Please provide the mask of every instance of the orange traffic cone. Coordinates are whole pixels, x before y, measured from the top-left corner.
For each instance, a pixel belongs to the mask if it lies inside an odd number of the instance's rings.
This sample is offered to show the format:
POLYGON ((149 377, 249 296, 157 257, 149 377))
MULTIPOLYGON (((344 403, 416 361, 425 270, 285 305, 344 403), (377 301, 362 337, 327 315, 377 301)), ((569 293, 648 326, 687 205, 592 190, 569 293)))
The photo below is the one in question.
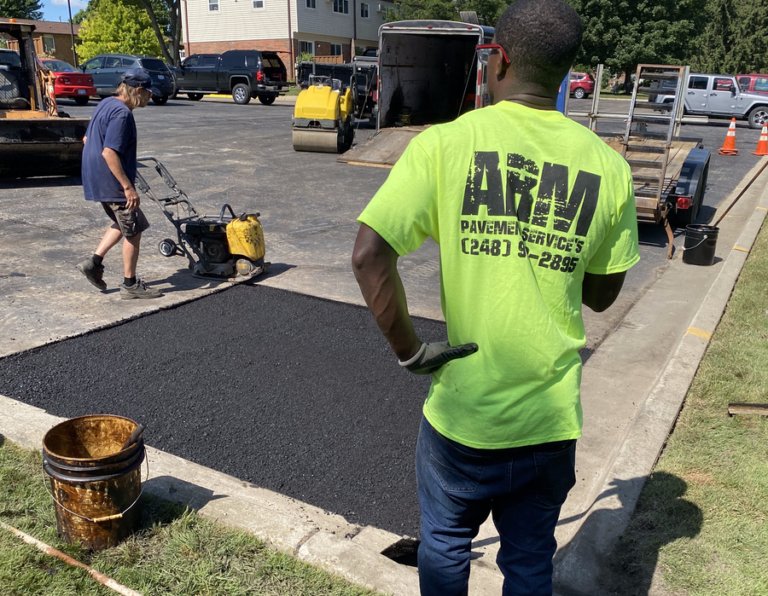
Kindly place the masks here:
POLYGON ((721 155, 726 155, 733 156, 738 155, 738 150, 735 146, 735 139, 736 123, 735 118, 733 118, 729 127, 727 135, 724 144, 722 148, 718 149, 718 153, 721 155))
POLYGON ((768 125, 764 123, 761 133, 756 151, 752 152, 753 155, 762 156, 768 155, 768 125))

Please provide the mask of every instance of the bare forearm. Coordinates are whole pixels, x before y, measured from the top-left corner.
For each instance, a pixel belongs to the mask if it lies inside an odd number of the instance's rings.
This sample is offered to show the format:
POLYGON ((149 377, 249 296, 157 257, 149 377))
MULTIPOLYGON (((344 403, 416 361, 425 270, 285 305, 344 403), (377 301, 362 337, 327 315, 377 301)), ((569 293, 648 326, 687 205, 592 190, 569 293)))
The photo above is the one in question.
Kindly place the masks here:
POLYGON ((124 190, 128 190, 133 189, 133 183, 129 179, 124 170, 118 153, 112 149, 106 148, 101 152, 110 170, 121 185, 124 190))
POLYGON ((371 229, 362 225, 353 255, 353 270, 364 298, 380 329, 385 336, 397 357, 401 360, 406 360, 415 355, 421 345, 408 312, 406 296, 397 268, 397 253, 371 229))

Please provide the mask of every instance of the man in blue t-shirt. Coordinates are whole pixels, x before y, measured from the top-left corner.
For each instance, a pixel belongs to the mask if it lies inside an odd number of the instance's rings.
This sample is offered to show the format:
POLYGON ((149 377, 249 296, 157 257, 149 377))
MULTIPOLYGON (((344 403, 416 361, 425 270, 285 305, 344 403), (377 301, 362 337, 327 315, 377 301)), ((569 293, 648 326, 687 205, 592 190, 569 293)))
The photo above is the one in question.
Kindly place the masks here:
POLYGON ((78 268, 92 284, 101 290, 105 290, 103 258, 110 249, 123 239, 124 280, 120 287, 121 299, 144 299, 161 297, 162 293, 156 289, 148 288, 143 281, 136 278, 136 269, 142 232, 149 228, 149 223, 140 208, 140 198, 134 187, 137 165, 137 131, 132 111, 138 107, 145 107, 152 95, 160 95, 159 91, 152 88, 151 77, 144 69, 130 69, 125 72, 116 96, 103 100, 95 110, 85 135, 82 165, 82 181, 86 200, 100 202, 113 223, 104 235, 93 256, 78 264, 78 268))

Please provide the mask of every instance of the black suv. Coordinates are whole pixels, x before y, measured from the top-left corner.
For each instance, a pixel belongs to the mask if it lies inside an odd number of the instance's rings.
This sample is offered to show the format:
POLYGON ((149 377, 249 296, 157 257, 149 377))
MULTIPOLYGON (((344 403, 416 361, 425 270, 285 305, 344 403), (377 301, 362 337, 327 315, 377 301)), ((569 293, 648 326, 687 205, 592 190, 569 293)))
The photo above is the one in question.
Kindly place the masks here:
POLYGON ((187 93, 191 100, 199 100, 206 94, 231 94, 237 104, 248 104, 251 99, 257 97, 262 104, 271 105, 280 94, 284 94, 288 91, 287 74, 285 66, 276 52, 253 50, 233 50, 218 54, 195 54, 185 59, 180 68, 176 70, 177 93, 187 93))
POLYGON ((115 94, 118 87, 126 70, 134 68, 143 68, 150 74, 153 86, 160 90, 161 95, 152 97, 153 104, 163 105, 174 92, 173 75, 165 63, 160 59, 153 57, 122 54, 101 54, 79 66, 82 71, 92 76, 98 94, 102 99, 115 94))

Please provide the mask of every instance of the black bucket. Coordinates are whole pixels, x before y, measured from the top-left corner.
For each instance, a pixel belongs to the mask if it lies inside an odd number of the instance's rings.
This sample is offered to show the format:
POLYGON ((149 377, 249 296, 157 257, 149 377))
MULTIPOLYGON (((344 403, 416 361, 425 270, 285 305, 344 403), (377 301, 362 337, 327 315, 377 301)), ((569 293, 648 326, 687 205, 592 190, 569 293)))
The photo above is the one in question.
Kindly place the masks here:
POLYGON ((719 228, 712 226, 701 224, 691 224, 686 226, 686 230, 682 261, 687 264, 707 266, 713 265, 719 228))
POLYGON ((138 424, 132 420, 120 416, 94 415, 68 420, 50 429, 43 439, 43 468, 49 478, 51 493, 54 500, 58 531, 61 537, 68 542, 80 542, 86 549, 99 550, 114 546, 133 532, 139 519, 139 508, 137 504, 141 495, 141 466, 146 455, 142 438, 124 450, 120 450, 138 424))

